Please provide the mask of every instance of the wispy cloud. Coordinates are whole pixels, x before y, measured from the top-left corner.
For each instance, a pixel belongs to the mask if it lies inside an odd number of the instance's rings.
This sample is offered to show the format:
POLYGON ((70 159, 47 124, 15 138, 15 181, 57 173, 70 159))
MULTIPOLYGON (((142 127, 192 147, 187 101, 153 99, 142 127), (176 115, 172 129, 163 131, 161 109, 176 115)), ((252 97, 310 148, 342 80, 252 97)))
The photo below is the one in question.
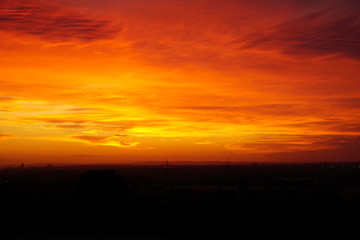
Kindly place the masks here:
POLYGON ((4 134, 0 132, 0 140, 3 139, 7 139, 13 137, 11 136, 12 135, 4 134))
POLYGON ((87 142, 96 143, 102 143, 106 141, 106 140, 110 138, 109 137, 93 136, 75 136, 72 138, 82 140, 87 142))
POLYGON ((359 142, 359 137, 355 136, 341 135, 315 135, 313 134, 308 136, 295 136, 291 135, 289 136, 283 135, 273 136, 268 138, 264 138, 252 139, 248 141, 245 140, 236 142, 229 143, 227 147, 229 150, 238 151, 258 153, 277 153, 292 152, 315 151, 324 150, 339 149, 344 148, 357 142, 359 142))
POLYGON ((36 36, 49 41, 60 41, 58 42, 75 40, 84 41, 92 41, 113 38, 120 30, 120 26, 113 26, 109 20, 103 20, 88 16, 65 8, 64 6, 51 4, 47 1, 5 1, 0 8, 0 29, 2 30, 19 32, 36 36))
POLYGON ((78 140, 85 143, 96 145, 112 146, 119 147, 134 147, 138 145, 140 143, 136 142, 126 142, 118 138, 120 137, 116 136, 112 136, 108 137, 102 136, 90 136, 84 135, 86 136, 72 136, 72 139, 78 140))
POLYGON ((360 56, 360 24, 359 9, 354 11, 350 11, 346 14, 339 15, 339 9, 330 8, 324 9, 290 21, 285 22, 273 27, 260 31, 254 32, 238 40, 239 43, 243 44, 242 49, 253 49, 255 48, 269 50, 276 49, 286 54, 298 56, 308 57, 332 55, 337 54, 358 59, 360 56))
POLYGON ((4 101, 8 101, 15 100, 15 98, 10 96, 0 96, 0 102, 4 101))
POLYGON ((84 128, 85 126, 77 124, 68 124, 64 125, 56 125, 56 127, 61 128, 75 129, 84 128))

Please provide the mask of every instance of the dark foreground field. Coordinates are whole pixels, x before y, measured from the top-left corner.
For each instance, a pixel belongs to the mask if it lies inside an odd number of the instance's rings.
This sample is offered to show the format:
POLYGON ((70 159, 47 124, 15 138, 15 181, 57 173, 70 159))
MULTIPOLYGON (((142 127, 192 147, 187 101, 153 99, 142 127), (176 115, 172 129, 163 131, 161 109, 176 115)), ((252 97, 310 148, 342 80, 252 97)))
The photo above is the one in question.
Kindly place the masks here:
POLYGON ((317 165, 245 165, 213 166, 115 166, 111 168, 103 166, 83 166, 39 168, 9 168, 0 170, 0 239, 20 239, 113 240, 117 239, 132 240, 213 239, 266 239, 273 237, 280 239, 360 239, 360 169, 357 164, 317 165))

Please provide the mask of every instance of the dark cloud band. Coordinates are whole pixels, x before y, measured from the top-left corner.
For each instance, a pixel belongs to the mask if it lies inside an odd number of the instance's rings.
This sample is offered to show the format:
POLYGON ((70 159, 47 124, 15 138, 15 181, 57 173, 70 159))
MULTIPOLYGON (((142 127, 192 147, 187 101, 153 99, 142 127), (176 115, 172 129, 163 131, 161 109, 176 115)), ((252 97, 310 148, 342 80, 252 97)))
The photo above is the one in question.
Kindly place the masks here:
POLYGON ((41 37, 46 40, 53 41, 67 41, 71 40, 86 41, 92 41, 113 38, 120 30, 120 26, 112 26, 111 21, 97 19, 85 16, 75 12, 57 7, 49 6, 45 2, 41 4, 37 3, 24 5, 23 3, 17 3, 5 4, 0 7, 0 30, 20 32, 41 37))
POLYGON ((243 48, 277 49, 286 54, 301 56, 321 56, 338 54, 353 58, 360 58, 360 18, 359 11, 342 12, 332 8, 313 13, 301 18, 283 23, 263 31, 255 32, 237 41, 243 44, 243 48))

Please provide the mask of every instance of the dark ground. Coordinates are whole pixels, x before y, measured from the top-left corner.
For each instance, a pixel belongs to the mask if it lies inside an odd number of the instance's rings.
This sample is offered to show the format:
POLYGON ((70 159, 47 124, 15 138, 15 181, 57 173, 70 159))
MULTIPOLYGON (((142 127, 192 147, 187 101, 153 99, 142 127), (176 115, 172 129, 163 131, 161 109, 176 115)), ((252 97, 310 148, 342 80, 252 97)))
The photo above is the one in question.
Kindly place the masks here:
POLYGON ((360 239, 360 164, 350 163, 332 165, 328 164, 286 165, 246 165, 216 166, 172 166, 168 169, 161 166, 115 166, 111 168, 104 166, 84 166, 37 168, 9 168, 0 170, 0 239, 24 239, 109 240, 122 239, 126 240, 205 239, 261 239, 273 237, 279 239, 360 239))

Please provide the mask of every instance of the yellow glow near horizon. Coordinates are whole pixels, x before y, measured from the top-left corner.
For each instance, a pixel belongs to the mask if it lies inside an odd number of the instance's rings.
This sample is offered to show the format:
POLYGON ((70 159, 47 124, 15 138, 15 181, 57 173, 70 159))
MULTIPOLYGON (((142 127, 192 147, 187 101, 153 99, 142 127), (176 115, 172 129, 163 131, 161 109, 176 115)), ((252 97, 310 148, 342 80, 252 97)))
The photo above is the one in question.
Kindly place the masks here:
MULTIPOLYGON (((4 165, 27 160, 32 163, 48 158, 60 163, 79 162, 128 161, 151 161, 162 156, 179 156, 175 160, 208 161, 220 161, 226 151, 239 161, 281 161, 314 159, 330 150, 336 160, 354 160, 358 153, 355 149, 359 142, 359 77, 360 69, 358 41, 353 39, 358 31, 358 22, 344 26, 349 33, 336 28, 347 5, 334 2, 327 6, 328 13, 315 15, 326 6, 320 3, 311 9, 291 3, 281 8, 274 8, 269 2, 263 2, 266 8, 248 1, 189 1, 184 5, 179 0, 169 4, 160 0, 111 2, 107 0, 87 2, 75 0, 69 3, 59 0, 50 3, 41 0, 11 1, 5 0, 0 8, 0 29, 3 39, 0 49, 0 151, 4 165), (340 42, 330 35, 337 34, 346 40, 340 42), (326 33, 327 26, 333 26, 334 33, 326 33), (37 15, 33 15, 30 9, 36 9, 37 15), (321 39, 322 45, 317 46, 317 39, 321 39), (68 19, 66 25, 60 19, 68 19), (72 156, 88 156, 80 159, 72 156)), ((347 11, 349 17, 359 18, 353 11, 347 11)))

